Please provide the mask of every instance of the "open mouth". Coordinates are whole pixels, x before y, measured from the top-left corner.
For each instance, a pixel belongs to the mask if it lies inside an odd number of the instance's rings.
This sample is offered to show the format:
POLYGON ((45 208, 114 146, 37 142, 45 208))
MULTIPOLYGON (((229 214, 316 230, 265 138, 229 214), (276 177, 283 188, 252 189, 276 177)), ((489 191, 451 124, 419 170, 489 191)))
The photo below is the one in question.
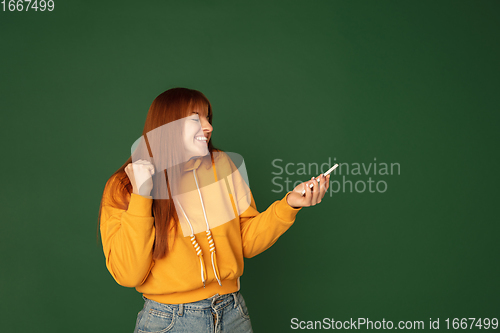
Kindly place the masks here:
POLYGON ((195 140, 202 142, 207 143, 207 138, 204 136, 197 136, 196 135, 195 140))

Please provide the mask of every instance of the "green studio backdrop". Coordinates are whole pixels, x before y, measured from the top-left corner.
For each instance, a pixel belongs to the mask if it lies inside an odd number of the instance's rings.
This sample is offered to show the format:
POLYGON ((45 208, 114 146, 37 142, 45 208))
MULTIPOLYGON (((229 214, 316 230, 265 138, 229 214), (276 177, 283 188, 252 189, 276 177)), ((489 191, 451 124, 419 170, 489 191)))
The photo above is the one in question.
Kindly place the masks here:
MULTIPOLYGON (((157 95, 173 86, 201 90, 211 101, 214 113, 213 145, 244 156, 250 184, 259 212, 283 197, 294 182, 316 176, 315 165, 345 162, 343 173, 332 174, 332 187, 318 206, 301 209, 293 226, 267 251, 246 261, 241 284, 255 332, 291 332, 308 321, 346 321, 363 318, 376 322, 422 321, 427 332, 430 320, 440 322, 439 330, 446 330, 446 319, 500 318, 498 193, 499 5, 498 1, 182 1, 55 1, 54 10, 9 11, 7 1, 0 14, 1 55, 0 70, 2 155, 0 312, 1 332, 131 332, 144 301, 135 289, 119 286, 107 271, 101 245, 96 241, 97 213, 105 180, 129 158, 131 145, 141 134, 148 108, 157 95)), ((471 331, 480 332, 486 329, 475 326, 471 331)))

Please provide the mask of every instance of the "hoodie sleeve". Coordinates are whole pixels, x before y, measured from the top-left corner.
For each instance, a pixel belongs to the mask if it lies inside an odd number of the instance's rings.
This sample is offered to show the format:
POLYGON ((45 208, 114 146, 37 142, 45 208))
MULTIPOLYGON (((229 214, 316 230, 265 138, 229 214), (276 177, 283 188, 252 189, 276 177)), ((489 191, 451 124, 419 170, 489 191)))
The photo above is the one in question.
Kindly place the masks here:
POLYGON ((107 205, 102 205, 100 230, 107 268, 118 284, 127 287, 136 287, 142 284, 148 275, 153 265, 152 255, 153 245, 155 237, 154 220, 152 216, 151 209, 153 200, 151 196, 146 197, 132 193, 130 199, 128 209, 124 210, 107 205))
POLYGON ((227 178, 230 184, 229 187, 234 196, 235 212, 239 217, 243 252, 243 256, 247 258, 253 257, 261 253, 273 245, 282 234, 294 223, 296 215, 302 208, 292 208, 287 202, 288 193, 280 200, 273 202, 267 209, 261 213, 257 209, 253 196, 248 185, 248 179, 243 159, 240 154, 232 153, 229 155, 223 152, 222 154, 225 158, 220 160, 218 167, 219 176, 227 178), (231 157, 234 157, 237 162, 235 165, 231 157))
MULTIPOLYGON (((237 199, 237 207, 248 207, 239 215, 240 221, 242 242, 243 246, 243 253, 244 257, 249 258, 253 257, 261 253, 273 245, 282 234, 294 223, 296 215, 301 208, 293 208, 287 202, 287 197, 289 194, 288 192, 283 199, 274 202, 264 211, 259 214, 251 191, 247 188, 246 195, 237 199)), ((235 191, 241 193, 237 185, 235 191)))

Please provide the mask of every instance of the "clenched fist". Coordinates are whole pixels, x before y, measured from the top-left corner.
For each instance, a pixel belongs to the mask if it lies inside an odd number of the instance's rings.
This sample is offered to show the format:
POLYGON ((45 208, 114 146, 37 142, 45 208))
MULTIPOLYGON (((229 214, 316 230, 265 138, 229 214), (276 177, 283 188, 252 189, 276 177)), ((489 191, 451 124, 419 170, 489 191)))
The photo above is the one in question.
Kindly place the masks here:
POLYGON ((153 187, 153 183, 152 176, 155 172, 154 167, 149 161, 141 159, 135 162, 129 163, 124 169, 126 173, 129 178, 133 188, 133 193, 143 196, 150 196, 151 191, 153 187))

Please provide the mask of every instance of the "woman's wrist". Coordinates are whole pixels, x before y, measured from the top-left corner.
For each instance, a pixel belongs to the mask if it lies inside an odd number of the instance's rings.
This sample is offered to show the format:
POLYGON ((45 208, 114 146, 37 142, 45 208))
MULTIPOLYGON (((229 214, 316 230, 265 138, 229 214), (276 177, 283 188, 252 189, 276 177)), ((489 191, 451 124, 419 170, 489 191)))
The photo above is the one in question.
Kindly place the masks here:
POLYGON ((289 198, 290 193, 291 193, 293 192, 288 192, 286 196, 286 201, 289 206, 294 209, 298 209, 302 207, 296 207, 291 205, 288 200, 289 198))

